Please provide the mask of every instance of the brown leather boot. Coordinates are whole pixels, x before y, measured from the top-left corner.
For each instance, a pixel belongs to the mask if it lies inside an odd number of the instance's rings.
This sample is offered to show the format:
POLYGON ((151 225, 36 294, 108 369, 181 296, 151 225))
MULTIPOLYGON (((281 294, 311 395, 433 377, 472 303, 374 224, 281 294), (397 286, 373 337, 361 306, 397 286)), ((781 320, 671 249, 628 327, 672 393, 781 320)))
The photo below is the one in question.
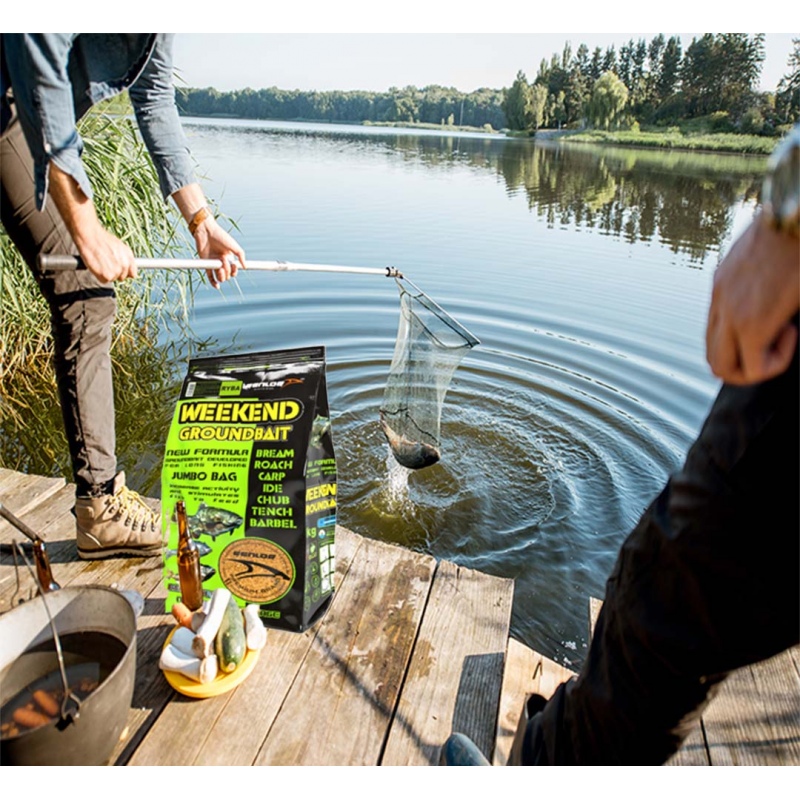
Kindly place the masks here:
POLYGON ((124 472, 119 472, 114 479, 112 493, 96 497, 77 498, 75 508, 77 524, 77 545, 79 557, 86 560, 128 555, 133 556, 155 556, 161 554, 162 544, 160 514, 151 510, 140 496, 126 487, 124 472))

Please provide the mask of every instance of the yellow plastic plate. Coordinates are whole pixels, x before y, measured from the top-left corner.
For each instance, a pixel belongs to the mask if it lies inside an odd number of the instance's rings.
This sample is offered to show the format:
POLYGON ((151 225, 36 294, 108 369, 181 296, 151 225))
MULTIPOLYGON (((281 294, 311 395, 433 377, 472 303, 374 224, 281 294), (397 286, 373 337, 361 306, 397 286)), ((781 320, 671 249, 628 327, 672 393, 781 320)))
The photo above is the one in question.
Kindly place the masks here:
MULTIPOLYGON (((193 698, 205 698, 220 695, 230 691, 244 681, 250 674, 257 663, 260 650, 247 650, 244 659, 237 669, 230 673, 219 672, 217 677, 214 681, 204 684, 192 680, 176 672, 163 670, 163 674, 170 685, 180 693, 193 698)), ((179 626, 175 626, 170 632, 165 642, 164 647, 168 645, 179 626)))

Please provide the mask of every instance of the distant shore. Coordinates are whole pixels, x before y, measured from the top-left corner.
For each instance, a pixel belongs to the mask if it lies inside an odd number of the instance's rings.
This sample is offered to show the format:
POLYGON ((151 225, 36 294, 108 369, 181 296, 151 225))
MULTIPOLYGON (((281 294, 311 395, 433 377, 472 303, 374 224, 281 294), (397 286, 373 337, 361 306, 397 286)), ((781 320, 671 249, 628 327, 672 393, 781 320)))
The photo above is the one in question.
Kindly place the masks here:
MULTIPOLYGON (((489 135, 504 135, 514 138, 532 138, 540 140, 563 139, 571 142, 628 147, 705 152, 734 153, 760 156, 769 155, 781 138, 734 133, 717 133, 684 131, 676 127, 655 131, 608 131, 592 129, 540 129, 534 133, 504 129, 498 130, 488 125, 482 127, 406 122, 342 121, 302 119, 275 119, 262 121, 354 125, 381 128, 397 128, 434 130, 446 133, 481 133, 489 135)), ((208 118, 239 118, 224 114, 214 114, 208 118)), ((182 113, 182 116, 190 118, 196 115, 182 113)))
POLYGON ((683 132, 676 128, 671 128, 663 131, 603 131, 599 130, 563 131, 541 130, 536 133, 537 138, 551 138, 560 137, 572 142, 630 147, 713 152, 725 152, 763 156, 768 155, 773 151, 780 138, 732 133, 699 133, 683 132))

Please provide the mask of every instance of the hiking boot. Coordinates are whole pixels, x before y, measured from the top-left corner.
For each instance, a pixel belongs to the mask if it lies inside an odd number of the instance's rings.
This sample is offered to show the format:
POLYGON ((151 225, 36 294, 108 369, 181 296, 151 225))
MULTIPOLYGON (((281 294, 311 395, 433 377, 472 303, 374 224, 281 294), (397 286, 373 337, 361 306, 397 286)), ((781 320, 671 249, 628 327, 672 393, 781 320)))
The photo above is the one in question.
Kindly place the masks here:
POLYGON ((77 545, 79 558, 87 560, 121 556, 155 556, 161 554, 162 544, 160 514, 151 510, 140 496, 126 487, 124 472, 119 472, 113 480, 112 493, 94 497, 76 497, 75 512, 77 523, 77 545))

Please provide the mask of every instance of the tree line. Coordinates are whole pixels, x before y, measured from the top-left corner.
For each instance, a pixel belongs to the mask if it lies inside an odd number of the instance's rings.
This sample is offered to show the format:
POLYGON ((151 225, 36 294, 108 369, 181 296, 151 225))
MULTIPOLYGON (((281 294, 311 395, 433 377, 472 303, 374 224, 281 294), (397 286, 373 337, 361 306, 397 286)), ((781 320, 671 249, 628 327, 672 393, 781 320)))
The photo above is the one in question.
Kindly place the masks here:
POLYGON ((772 93, 756 91, 764 57, 764 34, 708 33, 693 40, 684 52, 679 37, 654 36, 650 41, 632 39, 617 47, 595 48, 593 52, 583 43, 574 51, 567 41, 561 53, 541 61, 537 75, 530 83, 521 69, 509 88, 495 89, 483 88, 467 93, 441 86, 390 88, 386 92, 285 90, 276 87, 221 92, 213 88, 180 88, 176 95, 181 113, 197 116, 228 116, 247 119, 275 119, 354 123, 415 124, 534 132, 541 128, 581 127, 628 128, 644 125, 673 125, 700 117, 709 120, 713 130, 775 135, 800 118, 800 39, 792 39, 794 48, 787 62, 789 70, 772 93))
POLYGON ((694 39, 684 52, 679 37, 654 36, 652 40, 630 40, 619 47, 597 48, 590 54, 586 45, 582 43, 574 53, 567 42, 562 53, 541 61, 536 77, 530 84, 521 70, 505 96, 504 109, 509 127, 517 130, 534 131, 542 127, 578 126, 584 123, 596 128, 633 127, 639 124, 671 125, 701 117, 711 117, 711 124, 719 130, 771 135, 800 118, 800 39, 793 39, 794 49, 788 60, 789 73, 781 79, 774 92, 758 92, 757 87, 764 58, 764 34, 710 33, 694 39))
POLYGON ((228 92, 221 92, 213 88, 177 90, 177 102, 181 113, 196 116, 227 116, 248 119, 271 119, 355 123, 398 123, 477 127, 498 130, 505 127, 506 121, 502 106, 504 90, 482 88, 467 94, 452 88, 433 85, 420 89, 410 85, 403 88, 392 87, 385 92, 361 91, 317 91, 287 90, 274 87, 256 90, 250 88, 228 92))

